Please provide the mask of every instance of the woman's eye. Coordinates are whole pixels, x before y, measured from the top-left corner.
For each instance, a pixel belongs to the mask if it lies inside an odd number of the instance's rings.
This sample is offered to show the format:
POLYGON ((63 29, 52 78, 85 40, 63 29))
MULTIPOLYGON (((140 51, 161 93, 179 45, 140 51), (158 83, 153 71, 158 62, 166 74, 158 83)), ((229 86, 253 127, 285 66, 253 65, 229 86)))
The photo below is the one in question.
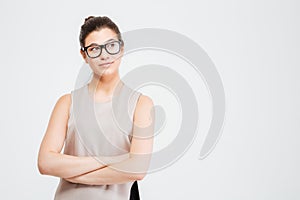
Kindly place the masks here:
POLYGON ((90 51, 97 51, 101 48, 97 47, 92 47, 91 46, 90 51))
POLYGON ((108 48, 114 48, 115 44, 116 43, 110 43, 109 45, 108 43, 108 48))

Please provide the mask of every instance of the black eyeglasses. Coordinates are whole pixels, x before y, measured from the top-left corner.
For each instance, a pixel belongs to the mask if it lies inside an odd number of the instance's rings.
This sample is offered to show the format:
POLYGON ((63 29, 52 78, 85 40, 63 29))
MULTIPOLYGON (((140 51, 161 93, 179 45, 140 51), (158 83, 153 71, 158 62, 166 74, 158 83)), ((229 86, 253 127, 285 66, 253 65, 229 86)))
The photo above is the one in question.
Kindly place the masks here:
POLYGON ((82 47, 82 50, 87 53, 88 57, 92 58, 96 58, 100 56, 102 52, 103 47, 104 48, 108 54, 113 55, 117 54, 120 52, 121 48, 122 44, 123 46, 123 41, 121 40, 114 40, 116 41, 109 42, 105 44, 102 45, 92 44, 86 47, 82 47))

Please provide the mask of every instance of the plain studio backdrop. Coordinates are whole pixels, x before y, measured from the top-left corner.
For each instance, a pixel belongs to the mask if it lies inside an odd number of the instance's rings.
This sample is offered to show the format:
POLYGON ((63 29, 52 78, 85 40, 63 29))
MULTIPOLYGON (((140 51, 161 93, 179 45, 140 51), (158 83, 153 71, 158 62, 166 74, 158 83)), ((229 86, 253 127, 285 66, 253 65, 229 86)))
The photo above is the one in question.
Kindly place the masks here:
MULTIPOLYGON (((123 32, 143 28, 161 28, 175 31, 188 37, 200 45, 213 61, 222 79, 226 96, 226 119, 221 137, 211 154, 203 160, 198 159, 199 153, 209 126, 211 116, 210 99, 203 80, 194 78, 192 73, 188 73, 188 66, 182 65, 182 76, 192 76, 189 80, 198 91, 196 95, 199 103, 199 133, 191 146, 177 162, 155 173, 148 174, 145 179, 139 182, 140 194, 143 200, 164 199, 181 199, 230 200, 300 199, 300 137, 299 133, 300 105, 300 82, 299 75, 300 30, 299 1, 259 0, 246 1, 242 0, 178 1, 67 1, 7 1, 0 1, 0 15, 1 29, 0 36, 1 74, 1 124, 0 128, 2 161, 1 168, 1 199, 52 199, 58 183, 59 178, 39 175, 37 164, 37 155, 40 143, 45 132, 51 112, 58 98, 74 89, 75 82, 83 61, 79 53, 79 31, 85 17, 92 15, 106 15, 112 18, 123 32)), ((176 137, 176 129, 180 123, 180 110, 173 95, 164 89, 149 86, 141 89, 147 94, 151 94, 156 104, 166 105, 165 109, 168 119, 165 129, 157 138, 155 145, 156 151, 165 147, 176 137), (158 93, 164 97, 157 99, 158 93)), ((155 58, 160 59, 163 64, 178 67, 176 59, 165 59, 169 56, 159 52, 144 52, 130 55, 125 58, 120 70, 123 75, 135 66, 146 64, 155 58), (144 53, 145 59, 137 54, 144 53)))

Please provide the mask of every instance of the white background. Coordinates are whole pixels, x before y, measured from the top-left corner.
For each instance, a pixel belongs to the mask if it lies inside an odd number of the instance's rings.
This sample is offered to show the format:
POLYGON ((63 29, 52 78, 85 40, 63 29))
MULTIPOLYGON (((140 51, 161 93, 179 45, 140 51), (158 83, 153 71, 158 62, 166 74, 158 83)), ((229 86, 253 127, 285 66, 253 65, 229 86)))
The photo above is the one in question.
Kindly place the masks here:
MULTIPOLYGON (((139 184, 142 200, 165 199, 245 200, 262 199, 300 199, 300 150, 299 122, 300 116, 300 88, 299 71, 300 34, 299 1, 259 0, 246 1, 242 0, 178 1, 53 1, 0 1, 0 18, 1 26, 0 39, 1 71, 0 75, 1 103, 0 127, 2 160, 0 176, 1 199, 52 199, 58 182, 58 178, 40 175, 37 168, 37 155, 40 143, 46 129, 50 114, 57 99, 62 95, 72 90, 82 62, 79 52, 78 38, 80 27, 85 17, 92 15, 107 15, 115 21, 123 32, 141 28, 163 28, 175 31, 185 35, 199 44, 208 54, 215 64, 224 84, 227 103, 226 120, 222 136, 213 152, 204 160, 197 160, 208 123, 208 119, 201 125, 203 129, 189 150, 178 162, 159 172, 147 175, 139 184)), ((201 114, 206 113, 209 118, 209 109, 205 108, 201 114)), ((206 107, 204 102, 198 106, 206 107)), ((208 95, 203 93, 203 100, 208 95)))

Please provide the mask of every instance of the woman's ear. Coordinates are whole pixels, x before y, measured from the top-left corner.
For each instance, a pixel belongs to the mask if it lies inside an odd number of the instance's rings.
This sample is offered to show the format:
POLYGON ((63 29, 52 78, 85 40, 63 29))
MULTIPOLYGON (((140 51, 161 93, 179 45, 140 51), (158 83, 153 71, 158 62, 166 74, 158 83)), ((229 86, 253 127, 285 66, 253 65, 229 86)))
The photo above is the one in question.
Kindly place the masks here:
POLYGON ((81 48, 80 51, 80 52, 82 56, 86 63, 89 63, 87 61, 87 57, 85 53, 81 48))

